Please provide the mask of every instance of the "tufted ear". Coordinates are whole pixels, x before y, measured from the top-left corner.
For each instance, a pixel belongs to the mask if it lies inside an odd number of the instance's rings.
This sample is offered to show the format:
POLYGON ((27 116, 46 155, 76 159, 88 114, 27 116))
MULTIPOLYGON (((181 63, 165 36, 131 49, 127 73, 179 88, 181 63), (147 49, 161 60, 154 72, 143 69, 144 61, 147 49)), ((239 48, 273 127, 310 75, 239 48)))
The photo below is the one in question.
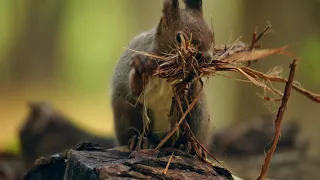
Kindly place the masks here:
POLYGON ((202 0, 184 0, 184 2, 186 6, 187 9, 193 9, 201 12, 202 14, 202 0))
POLYGON ((163 14, 160 20, 158 27, 158 32, 162 31, 160 30, 168 28, 171 22, 174 21, 179 18, 179 0, 164 0, 162 12, 163 14))
POLYGON ((162 11, 164 16, 170 19, 173 18, 177 17, 178 16, 179 8, 179 0, 164 0, 163 9, 162 11))

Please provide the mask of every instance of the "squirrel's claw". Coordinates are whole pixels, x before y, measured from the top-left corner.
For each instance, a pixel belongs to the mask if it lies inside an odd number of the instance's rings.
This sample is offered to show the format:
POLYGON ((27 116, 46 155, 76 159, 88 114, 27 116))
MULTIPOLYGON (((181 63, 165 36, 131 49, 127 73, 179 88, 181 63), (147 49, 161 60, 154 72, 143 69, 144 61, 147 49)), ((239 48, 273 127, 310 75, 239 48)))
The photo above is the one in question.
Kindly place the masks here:
POLYGON ((153 149, 155 146, 151 143, 150 142, 147 137, 142 137, 138 135, 134 135, 129 141, 128 145, 130 150, 132 151, 136 150, 147 149, 153 149))

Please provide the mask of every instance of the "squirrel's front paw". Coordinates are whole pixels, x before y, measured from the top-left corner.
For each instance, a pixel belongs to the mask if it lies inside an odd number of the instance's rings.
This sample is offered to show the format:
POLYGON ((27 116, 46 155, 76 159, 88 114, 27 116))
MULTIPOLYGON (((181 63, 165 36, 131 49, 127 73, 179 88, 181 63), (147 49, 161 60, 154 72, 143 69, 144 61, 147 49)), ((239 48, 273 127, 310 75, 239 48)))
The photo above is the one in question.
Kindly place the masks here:
POLYGON ((133 94, 136 95, 140 95, 146 82, 146 79, 143 78, 145 77, 144 75, 148 76, 152 75, 153 71, 157 68, 157 65, 155 61, 146 56, 139 54, 135 54, 137 55, 133 55, 131 60, 130 62, 130 66, 131 70, 129 76, 129 83, 133 94))
POLYGON ((129 77, 129 82, 132 94, 136 96, 139 96, 143 90, 144 85, 144 81, 142 75, 137 72, 136 69, 133 68, 130 72, 129 77))
POLYGON ((129 147, 129 149, 133 151, 134 150, 148 149, 152 149, 155 148, 154 144, 153 144, 149 141, 147 137, 142 137, 138 135, 134 135, 129 141, 128 143, 129 147))
POLYGON ((148 76, 152 75, 154 70, 157 69, 157 65, 156 61, 147 56, 139 54, 134 54, 136 55, 133 55, 131 60, 130 63, 130 67, 134 69, 135 69, 136 73, 141 74, 146 74, 148 76))
POLYGON ((184 144, 180 144, 178 147, 178 149, 179 149, 192 155, 195 155, 203 159, 207 159, 207 154, 205 150, 200 146, 196 146, 197 149, 194 148, 196 147, 192 147, 191 142, 188 142, 184 144))

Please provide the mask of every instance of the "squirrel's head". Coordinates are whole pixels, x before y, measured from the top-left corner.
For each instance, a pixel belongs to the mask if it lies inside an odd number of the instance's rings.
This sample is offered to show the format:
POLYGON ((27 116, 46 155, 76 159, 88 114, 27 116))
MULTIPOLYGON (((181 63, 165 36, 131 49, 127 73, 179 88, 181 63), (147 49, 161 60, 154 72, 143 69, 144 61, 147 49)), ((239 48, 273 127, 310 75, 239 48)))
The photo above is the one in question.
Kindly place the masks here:
POLYGON ((164 0, 162 15, 161 19, 157 27, 157 32, 155 38, 156 48, 162 51, 169 51, 171 50, 170 46, 174 48, 174 45, 180 45, 183 38, 189 40, 191 37, 191 42, 203 56, 208 56, 212 57, 214 44, 214 34, 212 29, 208 26, 203 17, 202 6, 202 0, 183 0, 187 8, 184 9, 179 8, 179 0, 164 0))

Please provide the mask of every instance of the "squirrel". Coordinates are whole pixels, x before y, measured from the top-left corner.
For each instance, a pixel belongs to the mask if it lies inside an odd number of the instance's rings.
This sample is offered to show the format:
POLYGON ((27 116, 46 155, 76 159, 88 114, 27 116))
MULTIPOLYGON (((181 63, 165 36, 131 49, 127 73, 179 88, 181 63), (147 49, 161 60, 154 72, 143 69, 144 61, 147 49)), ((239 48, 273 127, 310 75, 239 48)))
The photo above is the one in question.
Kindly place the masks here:
MULTIPOLYGON (((183 9, 179 7, 179 0, 163 0, 162 15, 157 25, 149 31, 143 32, 135 37, 128 45, 128 49, 121 56, 114 70, 111 83, 111 100, 116 140, 118 146, 128 146, 134 149, 137 145, 137 138, 135 130, 142 133, 143 125, 144 108, 146 107, 148 116, 150 119, 150 127, 147 137, 143 137, 145 142, 141 148, 151 148, 157 145, 161 140, 161 135, 157 135, 158 132, 167 132, 170 127, 169 116, 173 94, 172 86, 166 80, 151 76, 153 71, 157 68, 155 59, 136 53, 130 50, 145 52, 155 55, 163 55, 163 53, 168 52, 176 45, 181 45, 182 38, 187 39, 187 35, 192 35, 191 43, 196 46, 202 57, 212 58, 214 51, 213 49, 215 44, 213 31, 203 19, 202 0, 184 0, 185 8, 183 9), (146 86, 144 86, 143 75, 145 75, 149 78, 146 86), (138 98, 143 91, 143 97, 138 98)), ((191 82, 187 97, 190 103, 200 92, 200 96, 194 107, 190 112, 186 119, 192 131, 201 144, 208 148, 211 142, 213 127, 209 118, 205 97, 205 92, 201 91, 202 85, 198 79, 191 82)))

